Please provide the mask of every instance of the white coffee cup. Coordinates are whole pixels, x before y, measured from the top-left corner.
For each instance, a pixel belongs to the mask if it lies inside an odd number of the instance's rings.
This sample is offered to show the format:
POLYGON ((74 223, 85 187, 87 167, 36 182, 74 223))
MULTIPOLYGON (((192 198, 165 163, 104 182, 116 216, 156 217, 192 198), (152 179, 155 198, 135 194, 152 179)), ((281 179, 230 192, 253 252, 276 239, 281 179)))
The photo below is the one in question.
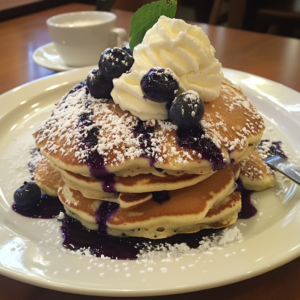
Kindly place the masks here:
POLYGON ((123 47, 127 37, 127 33, 125 29, 119 28, 116 27, 116 15, 110 12, 92 11, 82 11, 78 12, 66 13, 54 16, 48 19, 47 22, 48 29, 52 40, 57 51, 66 64, 73 67, 79 67, 93 65, 97 64, 101 53, 107 48, 116 46, 123 47))

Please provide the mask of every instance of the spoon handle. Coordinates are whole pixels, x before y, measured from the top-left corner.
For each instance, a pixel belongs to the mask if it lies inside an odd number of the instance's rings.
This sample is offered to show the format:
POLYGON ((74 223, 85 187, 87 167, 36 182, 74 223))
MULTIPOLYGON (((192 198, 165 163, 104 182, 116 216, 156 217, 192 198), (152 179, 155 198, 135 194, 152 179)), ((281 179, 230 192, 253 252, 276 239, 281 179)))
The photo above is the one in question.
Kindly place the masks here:
POLYGON ((289 178, 298 184, 300 184, 300 168, 290 163, 289 162, 288 160, 281 157, 277 155, 264 159, 264 161, 272 168, 282 173, 289 178))

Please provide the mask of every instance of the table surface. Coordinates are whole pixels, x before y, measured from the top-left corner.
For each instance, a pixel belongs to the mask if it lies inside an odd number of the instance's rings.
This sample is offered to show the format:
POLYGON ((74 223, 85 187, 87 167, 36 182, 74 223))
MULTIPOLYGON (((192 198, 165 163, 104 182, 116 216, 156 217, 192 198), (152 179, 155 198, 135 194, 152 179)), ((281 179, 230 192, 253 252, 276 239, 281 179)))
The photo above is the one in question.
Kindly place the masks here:
MULTIPOLYGON (((273 80, 300 92, 300 41, 296 39, 274 36, 202 24, 198 24, 207 34, 216 50, 216 55, 224 67, 230 68, 247 72, 273 80)), ((45 22, 47 18, 56 14, 73 11, 94 10, 94 6, 79 4, 69 4, 0 23, 0 94, 20 85, 56 73, 35 64, 32 58, 33 52, 39 47, 51 41, 45 22)), ((299 258, 279 268, 262 275, 237 283, 213 289, 181 295, 154 297, 158 299, 180 299, 184 298, 193 299, 228 299, 232 300, 241 299, 245 300, 250 299, 300 299, 300 287, 298 278, 300 273, 300 258, 299 258)), ((34 299, 38 300, 47 299, 81 300, 92 299, 92 297, 59 292, 33 286, 10 279, 0 275, 0 295, 1 300, 26 299, 34 299)), ((130 21, 133 13, 119 10, 114 10, 118 17, 117 25, 129 31, 130 21)), ((106 297, 98 297, 103 300, 106 297)))

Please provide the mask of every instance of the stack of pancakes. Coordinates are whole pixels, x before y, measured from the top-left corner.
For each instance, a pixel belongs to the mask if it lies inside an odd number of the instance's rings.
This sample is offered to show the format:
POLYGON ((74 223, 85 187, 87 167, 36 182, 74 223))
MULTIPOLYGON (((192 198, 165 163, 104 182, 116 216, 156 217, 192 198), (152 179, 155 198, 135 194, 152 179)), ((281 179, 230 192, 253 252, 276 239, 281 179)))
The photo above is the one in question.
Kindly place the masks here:
POLYGON ((261 189, 274 184, 274 176, 259 157, 252 153, 260 142, 264 129, 264 123, 257 111, 240 90, 225 80, 218 98, 211 102, 205 104, 205 113, 198 127, 192 130, 180 130, 169 121, 150 120, 143 122, 111 101, 92 98, 84 82, 73 88, 57 105, 52 114, 37 130, 34 134, 36 144, 44 158, 35 173, 35 180, 45 193, 57 193, 68 214, 78 220, 89 229, 105 228, 108 234, 118 236, 139 236, 153 239, 168 237, 178 233, 191 233, 206 228, 223 228, 235 223, 241 208, 241 197, 239 192, 235 192, 237 178, 243 173, 242 181, 250 183, 251 189, 261 189), (260 172, 251 172, 253 168, 260 172))

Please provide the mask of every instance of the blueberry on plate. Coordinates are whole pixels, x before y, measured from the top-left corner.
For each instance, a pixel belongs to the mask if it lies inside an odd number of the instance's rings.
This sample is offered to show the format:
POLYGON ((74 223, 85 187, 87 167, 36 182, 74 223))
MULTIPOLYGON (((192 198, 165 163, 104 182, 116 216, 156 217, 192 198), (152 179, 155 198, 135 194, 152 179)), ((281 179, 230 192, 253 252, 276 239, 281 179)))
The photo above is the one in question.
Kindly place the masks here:
POLYGON ((41 192, 39 187, 33 182, 24 182, 24 184, 16 190, 13 197, 15 202, 18 207, 23 208, 28 208, 38 204, 41 198, 41 192))
POLYGON ((194 91, 187 91, 176 98, 173 102, 169 111, 169 117, 175 125, 176 125, 181 129, 191 129, 197 126, 202 118, 204 114, 204 104, 198 93, 194 91))
POLYGON ((161 103, 165 102, 169 102, 173 101, 179 88, 179 83, 177 77, 173 71, 169 69, 159 68, 152 68, 147 74, 142 77, 141 82, 141 88, 145 96, 152 101, 161 103))
POLYGON ((111 80, 106 80, 102 74, 99 69, 93 69, 88 75, 86 81, 88 89, 90 93, 94 98, 101 99, 111 99, 111 95, 110 94, 113 88, 113 84, 111 80))
POLYGON ((133 57, 129 54, 127 50, 122 49, 122 48, 115 47, 113 48, 109 48, 107 49, 101 54, 98 65, 100 71, 106 79, 111 80, 115 78, 119 78, 122 74, 128 71, 131 67, 134 61, 133 57))

